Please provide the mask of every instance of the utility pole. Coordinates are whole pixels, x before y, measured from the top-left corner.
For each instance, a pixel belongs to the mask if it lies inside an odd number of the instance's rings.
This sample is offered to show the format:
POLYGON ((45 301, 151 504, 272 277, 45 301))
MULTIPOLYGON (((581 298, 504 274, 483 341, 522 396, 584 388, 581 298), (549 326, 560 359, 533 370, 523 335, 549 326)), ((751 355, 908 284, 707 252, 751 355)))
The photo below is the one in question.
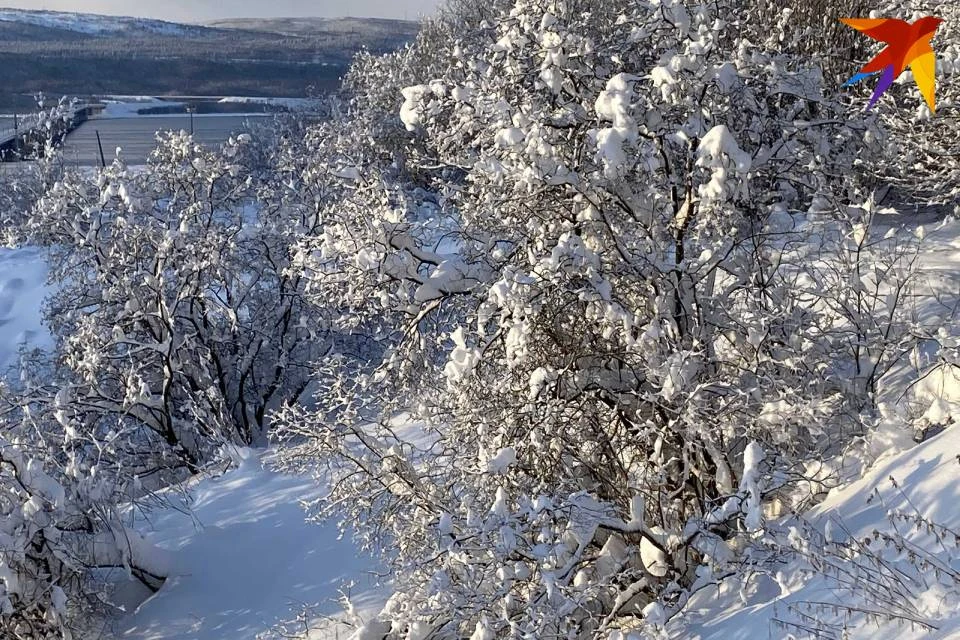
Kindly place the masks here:
POLYGON ((101 140, 99 130, 95 131, 98 144, 99 152, 101 163, 101 167, 105 169, 105 158, 104 154, 101 140))
POLYGON ((20 146, 19 129, 19 125, 18 114, 14 112, 14 153, 15 157, 20 155, 20 146))

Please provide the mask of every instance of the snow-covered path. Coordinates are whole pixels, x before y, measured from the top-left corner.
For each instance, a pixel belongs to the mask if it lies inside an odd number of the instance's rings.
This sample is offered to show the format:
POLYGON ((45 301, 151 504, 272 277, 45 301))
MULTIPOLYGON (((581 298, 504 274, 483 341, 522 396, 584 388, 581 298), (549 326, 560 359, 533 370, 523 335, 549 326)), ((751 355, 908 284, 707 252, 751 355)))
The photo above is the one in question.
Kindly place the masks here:
POLYGON ((117 623, 118 637, 145 640, 249 640, 282 621, 295 617, 305 605, 314 606, 314 614, 336 616, 342 608, 336 601, 341 586, 348 580, 356 582, 351 594, 358 609, 377 608, 382 598, 372 586, 373 561, 360 555, 349 540, 340 540, 335 526, 307 523, 299 501, 316 497, 320 490, 310 478, 283 476, 263 468, 260 455, 250 453, 238 468, 218 478, 201 480, 191 491, 190 515, 173 507, 153 514, 140 530, 152 541, 172 552, 176 576, 169 578, 159 592, 117 623))

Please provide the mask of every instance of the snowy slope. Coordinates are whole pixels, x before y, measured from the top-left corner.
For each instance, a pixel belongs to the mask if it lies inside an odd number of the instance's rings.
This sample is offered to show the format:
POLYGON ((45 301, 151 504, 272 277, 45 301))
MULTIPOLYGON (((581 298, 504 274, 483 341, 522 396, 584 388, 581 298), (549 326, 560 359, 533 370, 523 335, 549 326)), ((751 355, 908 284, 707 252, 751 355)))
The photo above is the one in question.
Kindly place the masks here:
MULTIPOLYGON (((960 553, 951 537, 943 551, 931 536, 912 531, 910 525, 890 523, 889 513, 920 514, 931 521, 960 532, 960 458, 960 432, 954 427, 903 453, 891 455, 878 462, 864 478, 832 494, 807 518, 822 530, 831 531, 830 537, 863 539, 871 536, 875 530, 886 532, 898 528, 919 547, 937 551, 937 556, 953 558, 948 564, 960 571, 960 553)), ((799 562, 781 569, 779 583, 764 577, 744 585, 726 584, 702 591, 692 599, 687 612, 669 625, 671 637, 707 640, 753 640, 757 638, 788 638, 788 631, 774 621, 796 619, 789 607, 811 602, 863 606, 856 596, 834 579, 804 574, 799 562)), ((862 614, 854 614, 848 624, 853 630, 849 637, 876 640, 895 640, 913 638, 960 638, 960 600, 956 589, 941 584, 930 572, 928 584, 910 584, 918 612, 932 619, 939 628, 932 632, 905 624, 886 623, 879 627, 862 614)), ((834 613, 829 610, 814 613, 819 617, 828 618, 834 613)))
MULTIPOLYGON (((325 489, 310 478, 280 475, 265 468, 271 453, 242 453, 237 468, 221 476, 198 479, 189 487, 190 504, 177 503, 139 518, 136 526, 152 541, 171 552, 175 568, 172 576, 157 594, 140 603, 133 585, 124 583, 116 599, 129 602, 128 614, 115 622, 116 637, 147 640, 184 639, 252 639, 311 604, 311 618, 339 617, 339 589, 352 580, 351 597, 361 617, 369 620, 387 596, 370 575, 378 563, 364 556, 332 526, 307 523, 300 502, 320 497, 325 489)), ((863 607, 860 596, 835 578, 844 570, 854 570, 879 552, 860 549, 852 558, 840 553, 877 532, 896 536, 924 552, 945 571, 960 571, 960 551, 946 530, 960 533, 960 426, 954 425, 920 445, 912 445, 910 428, 901 424, 877 435, 874 451, 884 451, 862 477, 833 492, 804 519, 826 536, 822 546, 833 559, 834 575, 813 572, 801 558, 790 558, 769 575, 739 583, 728 581, 698 591, 682 614, 667 622, 667 636, 675 639, 740 640, 792 637, 777 621, 797 620, 789 607, 811 602, 827 603, 814 615, 843 618, 842 606, 863 607), (918 518, 947 529, 930 532, 924 526, 918 530, 898 516, 918 518)), ((960 638, 960 592, 952 581, 940 579, 932 568, 921 575, 912 574, 902 552, 879 551, 885 562, 901 571, 909 587, 907 601, 899 603, 933 621, 937 630, 871 621, 863 611, 847 612, 852 639, 960 638)), ((0 364, 11 364, 21 341, 44 345, 50 341, 39 320, 46 271, 41 250, 0 250, 0 364)), ((925 275, 921 321, 960 334, 960 328, 935 301, 938 294, 960 292, 960 223, 954 222, 930 230, 920 265, 925 275)), ((928 377, 923 384, 926 398, 942 397, 948 410, 960 415, 960 378, 950 375, 928 377)), ((326 640, 349 637, 349 627, 334 621, 311 638, 326 640)))

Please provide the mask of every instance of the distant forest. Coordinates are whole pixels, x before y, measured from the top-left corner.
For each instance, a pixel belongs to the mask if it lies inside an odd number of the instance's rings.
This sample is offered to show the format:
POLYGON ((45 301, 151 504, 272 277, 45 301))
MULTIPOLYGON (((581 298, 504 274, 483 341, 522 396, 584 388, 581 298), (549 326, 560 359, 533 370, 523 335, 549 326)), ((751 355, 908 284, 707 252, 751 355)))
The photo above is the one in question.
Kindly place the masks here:
POLYGON ((413 22, 351 19, 298 21, 295 29, 279 31, 286 24, 276 21, 249 21, 226 28, 192 27, 177 35, 161 35, 134 30, 103 35, 92 35, 43 26, 0 21, 0 110, 29 108, 33 94, 41 92, 51 97, 70 94, 302 96, 335 88, 355 53, 364 48, 380 53, 398 48, 415 36, 418 26, 413 22))

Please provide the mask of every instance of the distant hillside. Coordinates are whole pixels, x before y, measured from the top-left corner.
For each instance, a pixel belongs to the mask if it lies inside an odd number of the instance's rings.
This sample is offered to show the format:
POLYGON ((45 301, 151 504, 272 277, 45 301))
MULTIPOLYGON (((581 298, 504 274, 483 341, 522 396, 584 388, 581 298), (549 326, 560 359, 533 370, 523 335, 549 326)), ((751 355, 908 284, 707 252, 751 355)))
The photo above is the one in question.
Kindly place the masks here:
POLYGON ((202 26, 180 24, 157 20, 87 14, 0 8, 0 21, 24 24, 58 30, 97 36, 110 35, 123 35, 148 34, 170 36, 179 36, 204 35, 209 29, 202 26))
POLYGON ((336 87, 354 54, 363 48, 382 53, 399 47, 416 35, 418 23, 375 19, 292 19, 228 21, 209 25, 191 25, 133 18, 53 12, 0 9, 0 111, 30 105, 28 95, 40 92, 53 96, 72 94, 300 96, 336 87))
POLYGON ((223 29, 236 29, 275 33, 284 35, 328 38, 342 36, 361 37, 365 40, 379 38, 395 43, 411 39, 416 36, 420 25, 416 22, 387 19, 361 18, 286 18, 221 20, 207 23, 211 27, 223 29))

